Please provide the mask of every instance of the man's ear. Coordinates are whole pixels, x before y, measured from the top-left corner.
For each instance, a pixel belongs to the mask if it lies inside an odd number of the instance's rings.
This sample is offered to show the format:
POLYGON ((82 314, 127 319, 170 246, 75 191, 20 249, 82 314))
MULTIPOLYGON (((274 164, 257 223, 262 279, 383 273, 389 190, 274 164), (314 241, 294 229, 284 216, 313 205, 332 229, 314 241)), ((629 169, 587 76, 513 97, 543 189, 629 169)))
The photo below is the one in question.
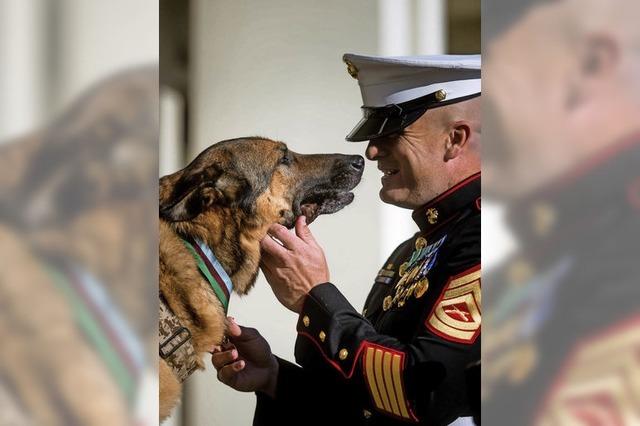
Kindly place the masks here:
POLYGON ((598 99, 602 90, 607 90, 606 86, 611 82, 609 78, 615 69, 619 59, 619 47, 615 39, 605 34, 592 34, 583 41, 578 51, 577 59, 579 61, 576 75, 569 83, 565 102, 568 107, 572 108, 578 106, 592 95, 598 99))
POLYGON ((466 121, 461 121, 453 124, 447 141, 445 152, 445 161, 451 160, 459 156, 463 148, 466 144, 471 134, 471 126, 466 121))
POLYGON ((581 73, 586 77, 595 77, 607 75, 614 69, 619 57, 618 45, 613 38, 604 34, 593 34, 586 39, 580 57, 581 73))

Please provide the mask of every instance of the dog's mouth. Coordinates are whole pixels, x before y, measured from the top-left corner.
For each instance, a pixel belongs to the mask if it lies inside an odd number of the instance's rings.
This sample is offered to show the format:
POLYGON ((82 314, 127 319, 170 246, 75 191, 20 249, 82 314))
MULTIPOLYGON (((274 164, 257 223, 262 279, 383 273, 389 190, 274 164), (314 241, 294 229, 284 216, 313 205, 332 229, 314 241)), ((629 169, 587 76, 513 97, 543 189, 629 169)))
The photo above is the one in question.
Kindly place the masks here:
POLYGON ((316 190, 304 196, 301 201, 294 204, 294 212, 296 216, 305 215, 307 224, 313 222, 320 214, 329 214, 337 212, 352 202, 354 198, 354 194, 348 191, 330 190, 316 190))

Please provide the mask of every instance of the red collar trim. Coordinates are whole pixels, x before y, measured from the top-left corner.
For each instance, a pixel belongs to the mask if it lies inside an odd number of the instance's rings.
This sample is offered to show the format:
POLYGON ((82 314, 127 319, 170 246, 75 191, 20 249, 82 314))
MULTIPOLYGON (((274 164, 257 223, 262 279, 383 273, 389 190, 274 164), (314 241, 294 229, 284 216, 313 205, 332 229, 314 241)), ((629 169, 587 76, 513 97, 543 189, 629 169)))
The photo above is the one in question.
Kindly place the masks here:
POLYGON ((421 210, 426 209, 443 200, 457 191, 463 187, 480 178, 481 176, 481 172, 477 172, 477 173, 470 176, 466 178, 462 181, 447 190, 430 201, 422 207, 416 210, 417 211, 421 210))

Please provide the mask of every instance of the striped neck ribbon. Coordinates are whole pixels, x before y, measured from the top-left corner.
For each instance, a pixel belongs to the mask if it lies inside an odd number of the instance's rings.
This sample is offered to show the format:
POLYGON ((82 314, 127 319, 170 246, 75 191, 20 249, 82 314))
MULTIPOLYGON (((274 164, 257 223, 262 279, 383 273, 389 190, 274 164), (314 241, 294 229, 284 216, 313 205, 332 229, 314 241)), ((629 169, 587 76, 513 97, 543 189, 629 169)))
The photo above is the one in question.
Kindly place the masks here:
POLYGON ((186 237, 182 237, 183 243, 192 254, 201 273, 209 283, 218 299, 219 299, 226 313, 228 312, 228 308, 232 287, 232 281, 210 248, 205 243, 198 239, 193 239, 186 237))
POLYGON ((140 341, 126 318, 108 294, 108 289, 90 273, 81 267, 65 265, 60 267, 45 264, 45 268, 53 279, 53 281, 70 305, 76 323, 96 351, 131 406, 135 400, 142 371, 145 365, 144 350, 140 341))

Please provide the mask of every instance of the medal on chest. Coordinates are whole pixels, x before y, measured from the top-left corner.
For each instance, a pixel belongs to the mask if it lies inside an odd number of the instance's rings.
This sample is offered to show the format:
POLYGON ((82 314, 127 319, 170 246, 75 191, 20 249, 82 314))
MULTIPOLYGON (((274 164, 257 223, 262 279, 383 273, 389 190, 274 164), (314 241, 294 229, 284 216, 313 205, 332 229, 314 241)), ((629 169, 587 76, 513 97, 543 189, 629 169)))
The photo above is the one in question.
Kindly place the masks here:
POLYGON ((415 248, 409 260, 403 263, 399 269, 400 280, 395 284, 393 296, 389 294, 383 301, 383 309, 386 311, 395 305, 399 307, 403 307, 409 297, 413 296, 419 298, 425 294, 429 287, 428 274, 436 262, 438 251, 446 239, 444 235, 441 239, 434 243, 429 245, 424 237, 418 237, 415 242, 415 248))

